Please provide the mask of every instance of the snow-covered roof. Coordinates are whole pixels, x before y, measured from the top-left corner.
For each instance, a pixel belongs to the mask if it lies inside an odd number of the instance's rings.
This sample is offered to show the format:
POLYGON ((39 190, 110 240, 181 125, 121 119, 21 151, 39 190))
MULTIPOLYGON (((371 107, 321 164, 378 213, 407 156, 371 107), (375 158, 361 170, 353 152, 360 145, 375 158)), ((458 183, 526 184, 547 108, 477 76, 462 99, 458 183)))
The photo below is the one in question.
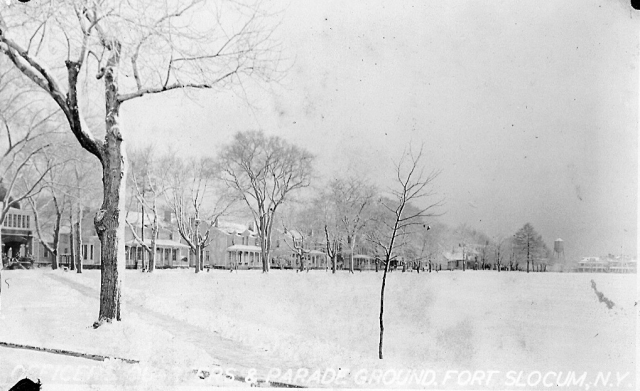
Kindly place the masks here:
MULTIPOLYGON (((156 239, 156 247, 181 248, 189 248, 189 246, 172 240, 162 239, 156 239)), ((126 242, 125 241, 125 245, 130 246, 136 246, 140 245, 139 241, 133 239, 126 242)), ((151 246, 151 239, 146 239, 143 241, 146 245, 151 246)))
POLYGON ((219 219, 216 224, 215 228, 222 232, 230 235, 234 235, 255 236, 256 232, 251 230, 247 224, 245 224, 224 220, 219 219))
POLYGON ((447 260, 452 261, 459 261, 463 260, 463 253, 461 252, 453 252, 455 253, 448 252, 444 252, 443 255, 447 260))
POLYGON ((591 263, 607 263, 607 261, 603 260, 602 260, 598 257, 584 257, 583 259, 578 262, 578 263, 582 264, 591 263))
POLYGON ((261 247, 249 245, 232 245, 225 250, 228 251, 232 251, 230 252, 237 251, 248 251, 259 252, 261 251, 261 247))

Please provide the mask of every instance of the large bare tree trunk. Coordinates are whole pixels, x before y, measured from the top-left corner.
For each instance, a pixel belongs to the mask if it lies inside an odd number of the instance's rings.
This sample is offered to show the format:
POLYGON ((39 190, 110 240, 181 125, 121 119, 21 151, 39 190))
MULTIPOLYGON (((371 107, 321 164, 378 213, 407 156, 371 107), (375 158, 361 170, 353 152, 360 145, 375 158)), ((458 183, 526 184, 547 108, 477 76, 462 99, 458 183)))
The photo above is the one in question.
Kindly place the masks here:
MULTIPOLYGON (((152 273, 155 269, 155 256, 157 249, 156 243, 156 239, 158 234, 158 230, 156 222, 155 221, 152 230, 151 247, 151 251, 149 254, 148 267, 147 271, 152 273)), ((144 255, 144 250, 143 253, 144 255)))
POLYGON ((271 228, 269 223, 265 222, 264 218, 261 218, 260 225, 260 230, 262 233, 261 237, 262 237, 261 247, 262 261, 262 270, 265 274, 269 271, 270 267, 270 245, 269 247, 271 228))
POLYGON ((201 271, 200 267, 201 263, 201 257, 202 253, 201 246, 198 241, 196 244, 195 253, 195 273, 199 273, 201 271))
POLYGON ((62 212, 58 208, 56 211, 56 219, 54 229, 54 235, 53 250, 55 251, 50 251, 52 258, 52 269, 54 270, 58 269, 59 265, 59 236, 62 219, 62 212))
POLYGON ((102 263, 99 319, 95 328, 105 321, 121 320, 121 302, 122 278, 125 268, 125 246, 124 227, 120 223, 124 221, 125 199, 125 186, 123 180, 126 176, 126 157, 123 139, 120 129, 119 118, 120 103, 117 98, 118 90, 118 70, 120 59, 120 42, 113 41, 109 43, 111 53, 105 69, 105 90, 106 110, 105 115, 106 131, 102 162, 104 194, 103 203, 94 220, 95 227, 101 242, 101 259, 102 263))
POLYGON ((350 273, 354 273, 354 260, 355 242, 355 237, 352 237, 351 240, 351 247, 350 262, 349 269, 350 273))

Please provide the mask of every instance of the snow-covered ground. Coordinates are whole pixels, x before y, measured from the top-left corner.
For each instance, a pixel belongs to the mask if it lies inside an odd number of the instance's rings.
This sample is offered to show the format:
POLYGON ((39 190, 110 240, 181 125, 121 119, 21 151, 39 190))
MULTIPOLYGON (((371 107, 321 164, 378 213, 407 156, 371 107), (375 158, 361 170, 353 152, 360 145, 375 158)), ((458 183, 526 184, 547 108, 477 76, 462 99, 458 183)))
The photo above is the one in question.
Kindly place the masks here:
POLYGON ((255 378, 314 387, 331 387, 484 389, 543 388, 586 389, 602 385, 628 389, 636 389, 636 275, 531 273, 477 271, 428 273, 393 272, 388 276, 385 307, 384 360, 377 360, 379 329, 378 316, 382 273, 365 272, 353 274, 312 271, 308 273, 274 270, 267 275, 254 271, 213 271, 196 274, 191 270, 159 270, 151 274, 126 271, 124 321, 94 330, 89 327, 97 316, 100 271, 86 271, 80 275, 71 272, 35 271, 3 271, 11 287, 3 286, 0 326, 0 341, 48 347, 139 360, 140 364, 129 364, 116 360, 102 362, 0 347, 0 389, 16 380, 19 365, 36 361, 72 366, 79 361, 97 368, 91 379, 66 380, 52 374, 40 377, 44 383, 64 383, 159 388, 163 384, 188 387, 218 385, 247 385, 238 379, 255 378), (236 380, 225 384, 223 376, 203 376, 202 369, 210 373, 227 372, 236 380), (611 300, 615 305, 609 309, 602 297, 611 300))

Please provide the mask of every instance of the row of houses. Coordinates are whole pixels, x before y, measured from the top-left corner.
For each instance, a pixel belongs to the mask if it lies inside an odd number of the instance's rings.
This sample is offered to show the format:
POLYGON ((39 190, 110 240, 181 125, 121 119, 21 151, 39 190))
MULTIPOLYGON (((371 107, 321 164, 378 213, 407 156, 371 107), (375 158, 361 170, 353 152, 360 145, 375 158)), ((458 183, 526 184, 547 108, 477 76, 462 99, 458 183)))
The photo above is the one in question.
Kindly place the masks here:
MULTIPOLYGON (((201 221, 200 226, 202 232, 210 230, 210 239, 208 245, 202 250, 205 267, 228 269, 258 269, 262 267, 262 257, 259 237, 252 224, 243 224, 231 221, 219 220, 210 224, 201 221)), ((52 263, 52 257, 36 234, 34 223, 33 211, 11 208, 2 227, 2 251, 5 258, 31 257, 39 265, 44 266, 52 263)), ((296 230, 275 229, 272 236, 271 268, 299 268, 303 262, 305 268, 316 269, 331 268, 330 260, 324 251, 324 243, 314 242, 304 243, 305 236, 296 230)), ((165 213, 160 223, 156 245, 155 264, 157 268, 186 268, 195 266, 196 256, 177 231, 175 220, 171 213, 165 213)), ((140 269, 149 258, 141 242, 151 247, 150 227, 142 222, 144 217, 138 212, 128 212, 126 218, 125 240, 126 268, 140 269)), ((85 211, 82 226, 82 244, 80 252, 84 268, 100 268, 101 244, 93 228, 92 213, 85 211)), ((379 260, 362 247, 356 246, 353 257, 354 270, 374 270, 379 260)), ((69 227, 62 227, 59 240, 59 261, 62 266, 71 264, 71 237, 69 227)), ((351 257, 350 251, 345 249, 337 255, 337 265, 339 269, 347 268, 351 257)), ((52 245, 53 239, 49 234, 41 239, 52 245)), ((392 261, 392 267, 402 263, 402 258, 392 261)), ((145 220, 150 221, 149 215, 145 220)))
MULTIPOLYGON (((258 269, 262 267, 262 257, 258 234, 252 224, 243 224, 231 221, 218 220, 209 225, 203 222, 201 226, 202 231, 210 230, 210 241, 203 251, 204 267, 230 269, 258 269)), ((33 212, 13 204, 1 225, 3 259, 26 257, 33 258, 38 265, 52 264, 52 257, 36 234, 33 212)), ((323 242, 304 243, 305 237, 296 230, 276 229, 272 237, 271 268, 299 268, 303 261, 306 268, 323 269, 331 267, 330 260, 324 251, 323 242)), ((177 226, 171 213, 165 213, 160 223, 156 247, 155 262, 157 268, 187 268, 195 265, 196 256, 177 231, 177 226)), ((140 242, 144 237, 144 244, 151 246, 150 229, 144 222, 140 212, 129 212, 126 218, 128 223, 125 233, 126 267, 135 269, 141 268, 148 257, 140 242)), ((637 261, 629 257, 609 256, 604 258, 587 257, 578 262, 575 271, 585 272, 636 273, 637 261)), ((85 268, 100 268, 100 243, 93 226, 93 214, 86 211, 82 227, 82 244, 80 253, 85 268)), ((432 260, 432 267, 451 270, 476 267, 479 251, 471 246, 442 253, 432 260)), ((365 248, 356 246, 353 257, 354 270, 374 270, 380 263, 378 258, 365 248)), ((71 236, 68 227, 62 227, 59 244, 60 262, 63 266, 71 263, 71 236)), ((338 268, 347 268, 351 255, 349 250, 343 250, 337 257, 338 268)), ((392 268, 401 265, 416 266, 415 261, 399 257, 392 261, 392 268)), ((52 237, 45 236, 43 240, 52 243, 52 237)), ((421 264, 426 267, 428 261, 422 259, 421 264)))
POLYGON ((585 257, 579 260, 575 269, 578 272, 597 272, 620 273, 637 273, 637 260, 630 257, 610 255, 606 257, 585 257))
MULTIPOLYGON (((207 246, 202 249, 205 267, 217 268, 257 269, 262 267, 262 258, 258 235, 252 224, 243 224, 230 221, 219 220, 211 224, 201 222, 201 232, 210 230, 210 239, 207 246)), ((51 264, 52 258, 42 241, 48 242, 52 246, 53 239, 51 235, 43 235, 42 240, 36 235, 33 212, 15 205, 7 214, 2 225, 2 250, 3 258, 30 258, 40 265, 51 264)), ((196 256, 177 231, 174 217, 166 212, 160 224, 156 244, 155 264, 157 268, 187 268, 195 265, 196 256)), ((305 267, 314 268, 323 268, 328 266, 326 253, 317 249, 299 251, 302 236, 296 231, 274 230, 271 267, 297 268, 304 259, 305 267)), ((129 212, 126 217, 125 242, 126 264, 127 268, 140 268, 149 257, 141 242, 151 247, 151 230, 149 224, 143 224, 142 212, 129 212)), ((80 252, 84 268, 99 268, 100 264, 101 245, 93 227, 92 213, 85 211, 85 218, 82 223, 82 244, 80 252)), ((61 265, 71 265, 71 236, 69 227, 62 227, 59 239, 59 261, 61 265)), ((145 220, 150 221, 149 215, 145 220)))

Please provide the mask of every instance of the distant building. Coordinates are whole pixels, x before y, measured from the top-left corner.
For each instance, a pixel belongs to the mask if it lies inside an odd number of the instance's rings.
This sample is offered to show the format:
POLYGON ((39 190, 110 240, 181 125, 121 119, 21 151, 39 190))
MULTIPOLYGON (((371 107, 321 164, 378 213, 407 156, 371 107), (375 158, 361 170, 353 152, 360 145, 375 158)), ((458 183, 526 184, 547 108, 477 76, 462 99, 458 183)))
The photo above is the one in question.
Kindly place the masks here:
POLYGON ((4 220, 0 226, 2 239, 1 241, 2 247, 2 259, 26 257, 30 257, 37 261, 47 257, 46 251, 40 242, 34 235, 34 220, 33 213, 28 210, 20 209, 18 203, 14 202, 6 214, 4 220))
POLYGON ((585 257, 578 261, 575 271, 580 272, 592 272, 629 273, 637 273, 637 260, 626 256, 616 256, 610 255, 606 257, 585 257))
MULTIPOLYGON (((155 242, 156 248, 156 253, 154 259, 155 268, 185 268, 190 266, 190 247, 186 244, 182 243, 181 238, 172 220, 171 213, 165 213, 159 216, 158 226, 158 235, 155 242)), ((151 248, 151 244, 152 227, 151 223, 152 219, 150 215, 146 213, 146 220, 143 228, 143 217, 141 212, 127 212, 127 223, 125 230, 126 268, 138 269, 142 267, 144 258, 145 264, 148 262, 149 256, 142 243, 151 248)))
POLYGON ((455 249, 450 252, 445 252, 442 254, 446 262, 446 268, 449 270, 454 270, 463 269, 463 264, 465 269, 473 268, 476 260, 478 259, 479 253, 475 248, 474 245, 468 245, 464 247, 453 248, 455 249))

